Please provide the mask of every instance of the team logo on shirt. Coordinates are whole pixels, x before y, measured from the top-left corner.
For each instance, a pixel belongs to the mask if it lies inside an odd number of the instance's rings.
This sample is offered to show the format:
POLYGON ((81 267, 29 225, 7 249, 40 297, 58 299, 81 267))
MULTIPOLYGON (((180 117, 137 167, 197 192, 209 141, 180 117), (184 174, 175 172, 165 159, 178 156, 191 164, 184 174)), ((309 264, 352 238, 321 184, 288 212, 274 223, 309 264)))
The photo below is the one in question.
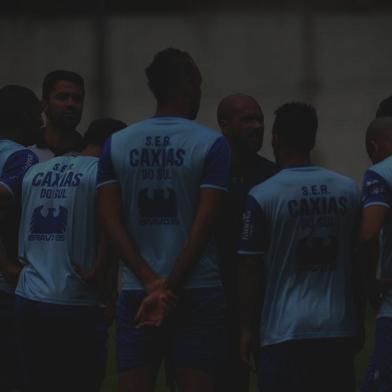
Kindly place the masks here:
POLYGON ((331 270, 335 269, 337 256, 337 246, 338 242, 336 236, 323 237, 311 237, 298 240, 296 252, 297 268, 300 271, 308 271, 331 270))
POLYGON ((138 203, 140 220, 140 224, 144 225, 161 224, 178 224, 177 211, 177 200, 175 191, 170 188, 149 190, 148 188, 144 188, 139 194, 138 199, 138 203))
POLYGON ((28 238, 31 241, 63 241, 67 223, 68 212, 67 209, 61 206, 58 209, 54 208, 47 208, 44 213, 44 206, 39 206, 34 209, 30 224, 30 234, 28 238))

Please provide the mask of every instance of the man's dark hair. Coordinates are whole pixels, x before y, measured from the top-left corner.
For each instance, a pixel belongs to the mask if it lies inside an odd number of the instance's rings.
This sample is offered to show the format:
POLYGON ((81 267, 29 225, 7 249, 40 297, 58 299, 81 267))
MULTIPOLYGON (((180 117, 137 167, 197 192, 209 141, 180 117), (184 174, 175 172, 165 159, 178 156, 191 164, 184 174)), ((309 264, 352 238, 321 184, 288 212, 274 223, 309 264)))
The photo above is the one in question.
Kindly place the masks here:
POLYGON ((102 147, 107 138, 111 136, 114 133, 128 126, 122 121, 110 118, 101 118, 93 121, 89 126, 86 132, 84 137, 84 141, 85 145, 96 145, 102 147))
POLYGON ((166 103, 170 101, 183 91, 184 85, 191 81, 195 74, 198 70, 192 58, 187 52, 172 48, 168 48, 155 55, 153 61, 145 70, 146 75, 148 80, 148 84, 155 97, 159 103, 166 103))
POLYGON ((42 96, 44 99, 48 99, 53 89, 55 84, 60 81, 66 81, 74 83, 79 86, 80 86, 84 95, 84 81, 82 77, 78 74, 74 72, 70 71, 62 70, 56 70, 47 74, 44 79, 42 89, 42 96))
POLYGON ((306 154, 311 151, 315 144, 315 140, 318 124, 317 115, 315 109, 310 105, 298 102, 284 104, 275 111, 275 119, 272 132, 278 135, 285 140, 287 149, 292 153, 301 154, 306 154))
POLYGON ((6 131, 20 127, 25 125, 26 117, 35 110, 39 110, 40 102, 39 100, 32 90, 22 86, 14 85, 8 85, 0 88, 0 130, 4 130, 6 131))
POLYGON ((376 118, 385 117, 392 117, 392 96, 389 96, 389 97, 381 101, 379 105, 378 109, 376 113, 376 118))

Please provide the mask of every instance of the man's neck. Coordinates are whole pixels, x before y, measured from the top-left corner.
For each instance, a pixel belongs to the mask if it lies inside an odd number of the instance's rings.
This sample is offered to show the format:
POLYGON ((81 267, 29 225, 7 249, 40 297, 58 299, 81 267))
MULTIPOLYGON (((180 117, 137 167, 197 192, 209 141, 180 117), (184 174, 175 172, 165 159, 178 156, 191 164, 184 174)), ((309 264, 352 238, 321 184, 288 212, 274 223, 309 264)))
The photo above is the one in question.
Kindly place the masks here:
POLYGON ((74 139, 72 134, 76 131, 71 131, 69 130, 65 131, 61 129, 57 128, 50 124, 46 124, 48 125, 44 129, 44 138, 45 142, 49 148, 53 150, 57 150, 66 151, 75 147, 74 144, 74 139))
POLYGON ((297 166, 310 165, 311 163, 310 157, 311 156, 308 155, 304 156, 287 156, 279 160, 279 166, 283 169, 292 166, 297 166))
POLYGON ((189 119, 190 119, 189 112, 190 111, 185 108, 180 106, 180 105, 173 103, 169 103, 165 104, 159 104, 157 107, 156 111, 155 116, 176 116, 183 117, 189 119))
POLYGON ((252 164, 257 157, 257 153, 252 152, 248 152, 246 153, 242 151, 241 152, 238 148, 234 148, 231 144, 231 167, 232 171, 240 171, 245 168, 249 168, 249 165, 252 164))
POLYGON ((82 156, 88 156, 95 157, 99 157, 101 152, 101 148, 99 146, 90 144, 85 147, 85 148, 81 153, 82 156))

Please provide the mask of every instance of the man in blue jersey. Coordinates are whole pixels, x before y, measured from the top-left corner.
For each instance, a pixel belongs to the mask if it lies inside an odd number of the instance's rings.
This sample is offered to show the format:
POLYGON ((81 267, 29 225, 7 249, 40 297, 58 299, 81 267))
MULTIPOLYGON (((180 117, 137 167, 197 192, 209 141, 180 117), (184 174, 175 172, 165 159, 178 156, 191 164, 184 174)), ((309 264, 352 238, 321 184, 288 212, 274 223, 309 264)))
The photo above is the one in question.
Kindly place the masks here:
POLYGON ((99 269, 98 275, 103 276, 107 273, 100 269, 107 256, 105 243, 97 238, 99 234, 96 229, 96 185, 98 156, 105 139, 126 125, 122 122, 104 118, 93 123, 85 135, 86 147, 80 157, 63 156, 35 165, 25 174, 22 185, 22 207, 19 237, 19 259, 24 265, 20 274, 16 290, 16 317, 20 339, 26 387, 28 391, 99 391, 105 373, 107 326, 104 315, 104 300, 94 284, 84 281, 77 271, 89 271, 95 267, 99 269))
POLYGON ((392 230, 391 210, 392 204, 392 117, 380 117, 372 122, 368 128, 366 136, 366 145, 369 157, 374 164, 365 173, 363 182, 362 215, 360 233, 362 261, 367 262, 369 280, 368 284, 369 292, 374 292, 372 304, 377 302, 378 312, 376 324, 376 333, 374 354, 371 359, 361 388, 364 392, 392 390, 392 346, 391 342, 392 332, 392 244, 391 240, 392 230), (375 292, 377 270, 383 290, 379 293, 375 292))
POLYGON ((314 146, 318 120, 315 111, 311 106, 300 103, 288 103, 277 109, 273 129, 273 149, 281 171, 250 191, 243 217, 243 227, 239 249, 241 257, 240 288, 242 321, 241 338, 241 353, 244 361, 248 361, 255 315, 262 306, 259 341, 261 347, 258 365, 259 384, 262 391, 354 391, 354 376, 353 361, 358 330, 358 320, 354 299, 352 251, 359 211, 359 193, 353 180, 310 163, 310 152, 314 146), (263 296, 259 288, 263 283, 263 296))
POLYGON ((14 320, 15 284, 20 268, 16 262, 18 220, 19 212, 17 207, 20 194, 21 181, 26 170, 38 160, 30 150, 23 147, 32 143, 42 123, 40 102, 32 91, 24 87, 13 85, 9 85, 0 89, 0 354, 0 391, 9 391, 21 386, 21 374, 17 350, 14 320))
POLYGON ((105 145, 100 161, 98 188, 100 216, 107 233, 123 261, 122 289, 117 306, 117 356, 121 391, 152 391, 161 360, 164 355, 173 370, 179 391, 212 391, 212 382, 215 370, 220 366, 225 348, 223 288, 220 281, 212 232, 228 182, 229 150, 226 140, 220 134, 192 121, 198 113, 201 93, 201 75, 193 59, 185 52, 175 49, 167 49, 155 55, 153 62, 146 69, 149 86, 158 103, 155 116, 129 127, 113 136, 105 145), (170 296, 178 298, 177 307, 161 321, 160 315, 163 299, 170 301, 170 296))
POLYGON ((229 190, 222 209, 222 215, 220 219, 217 241, 220 267, 227 302, 226 321, 229 348, 226 363, 219 378, 219 389, 225 392, 234 391, 246 392, 249 388, 249 369, 240 362, 239 347, 238 288, 238 257, 237 253, 238 235, 241 229, 243 211, 248 193, 252 187, 269 178, 276 172, 275 164, 258 154, 263 145, 264 127, 264 117, 261 107, 254 98, 244 94, 233 94, 222 99, 218 106, 217 113, 217 118, 220 129, 228 141, 231 152, 230 181, 229 190))
POLYGON ((72 155, 81 151, 83 147, 83 139, 80 133, 75 130, 80 122, 82 114, 85 93, 84 80, 80 75, 74 72, 65 70, 56 70, 47 74, 44 79, 42 87, 42 101, 46 122, 45 126, 39 134, 36 143, 31 147, 32 151, 36 153, 41 163, 56 156, 68 154, 72 155))

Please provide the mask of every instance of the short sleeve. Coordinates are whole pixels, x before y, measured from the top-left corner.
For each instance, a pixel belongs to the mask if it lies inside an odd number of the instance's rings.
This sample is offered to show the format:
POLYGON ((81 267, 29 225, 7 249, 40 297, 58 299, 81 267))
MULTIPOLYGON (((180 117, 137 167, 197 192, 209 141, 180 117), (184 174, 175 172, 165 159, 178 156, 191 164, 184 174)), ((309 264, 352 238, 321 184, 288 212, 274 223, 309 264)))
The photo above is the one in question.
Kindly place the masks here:
POLYGON ((31 151, 27 149, 23 149, 15 152, 9 156, 4 166, 2 174, 1 173, 0 184, 3 185, 15 198, 19 195, 21 190, 21 186, 23 179, 24 175, 29 168, 38 162, 38 159, 35 154, 31 151))
POLYGON ((248 195, 245 206, 245 209, 243 215, 242 230, 241 232, 238 250, 238 254, 243 255, 262 255, 267 251, 270 239, 270 226, 265 215, 260 206, 253 196, 248 195))
POLYGON ((390 208, 392 207, 392 193, 388 185, 383 177, 372 170, 368 170, 364 175, 362 195, 362 208, 368 207, 372 205, 381 205, 390 208))
POLYGON ((118 182, 115 174, 111 156, 111 138, 108 138, 103 147, 99 161, 98 165, 97 180, 97 188, 110 183, 114 183, 118 182))
POLYGON ((208 152, 206 156, 203 170, 203 174, 200 186, 219 189, 227 191, 229 183, 229 174, 230 152, 228 144, 225 138, 222 136, 217 139, 208 152))

